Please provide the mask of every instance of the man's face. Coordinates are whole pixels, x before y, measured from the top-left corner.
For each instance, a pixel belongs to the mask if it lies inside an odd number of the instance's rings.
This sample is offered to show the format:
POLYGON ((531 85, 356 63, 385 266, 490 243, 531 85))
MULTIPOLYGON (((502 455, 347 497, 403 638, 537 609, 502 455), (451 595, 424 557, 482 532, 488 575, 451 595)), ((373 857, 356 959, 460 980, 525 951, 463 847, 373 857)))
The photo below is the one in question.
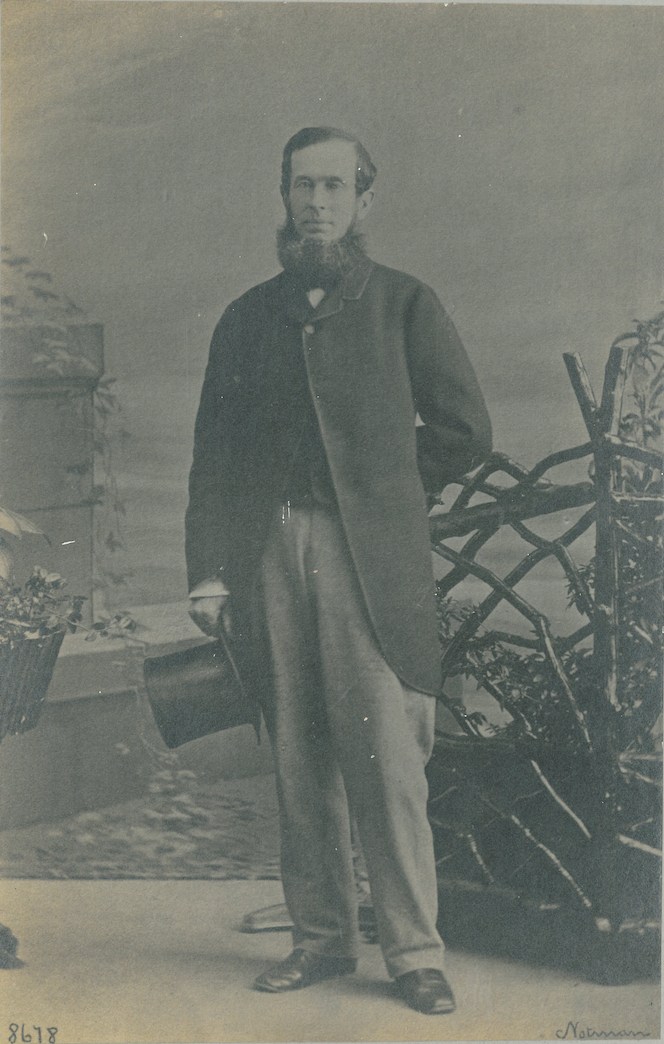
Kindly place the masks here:
POLYGON ((373 199, 373 190, 368 190, 358 197, 355 178, 357 163, 355 145, 350 141, 332 139, 293 152, 291 159, 291 179, 289 195, 284 201, 290 213, 297 233, 301 239, 315 242, 328 243, 341 239, 355 221, 360 220, 366 215, 373 199))

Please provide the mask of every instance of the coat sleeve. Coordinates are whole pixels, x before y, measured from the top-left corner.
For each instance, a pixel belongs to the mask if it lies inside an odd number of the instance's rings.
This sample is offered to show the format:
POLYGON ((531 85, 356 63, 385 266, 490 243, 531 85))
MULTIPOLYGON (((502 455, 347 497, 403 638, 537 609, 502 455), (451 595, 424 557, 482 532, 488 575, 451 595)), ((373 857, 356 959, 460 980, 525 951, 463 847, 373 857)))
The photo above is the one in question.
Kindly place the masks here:
POLYGON ((415 406, 424 425, 417 427, 417 443, 418 465, 425 492, 430 495, 438 495, 447 483, 456 481, 483 462, 491 452, 492 444, 491 424, 476 376, 455 327, 433 291, 421 283, 409 308, 406 327, 408 362, 415 406))
POLYGON ((189 480, 189 502, 185 517, 185 550, 189 591, 207 579, 225 580, 228 565, 224 549, 227 542, 226 525, 222 510, 223 500, 220 487, 219 458, 225 435, 226 415, 230 408, 235 368, 232 331, 233 319, 232 305, 223 315, 214 332, 195 425, 193 459, 189 480))

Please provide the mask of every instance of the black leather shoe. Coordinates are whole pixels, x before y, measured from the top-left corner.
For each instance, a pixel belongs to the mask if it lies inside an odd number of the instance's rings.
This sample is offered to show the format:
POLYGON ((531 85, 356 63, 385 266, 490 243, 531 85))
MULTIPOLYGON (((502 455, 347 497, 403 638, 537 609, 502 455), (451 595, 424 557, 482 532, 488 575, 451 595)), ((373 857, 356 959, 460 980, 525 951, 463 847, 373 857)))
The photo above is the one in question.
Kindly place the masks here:
POLYGON ((347 975, 355 971, 357 963, 356 959, 335 957, 313 953, 302 949, 295 949, 287 958, 275 967, 273 971, 265 973, 255 980, 254 989, 265 992, 276 993, 303 988, 329 978, 347 975))
POLYGON ((411 1008, 425 1014, 444 1014, 454 1012, 456 1004, 451 988, 442 972, 436 969, 425 968, 412 971, 397 977, 396 982, 401 994, 411 1008))

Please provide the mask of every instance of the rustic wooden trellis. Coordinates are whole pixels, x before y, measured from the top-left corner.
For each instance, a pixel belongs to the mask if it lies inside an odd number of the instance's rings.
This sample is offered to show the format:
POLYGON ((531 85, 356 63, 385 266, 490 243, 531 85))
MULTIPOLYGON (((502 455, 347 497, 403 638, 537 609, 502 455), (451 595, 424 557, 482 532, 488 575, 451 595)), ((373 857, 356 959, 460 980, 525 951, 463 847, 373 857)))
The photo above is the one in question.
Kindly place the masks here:
POLYGON ((463 735, 440 734, 430 768, 430 809, 441 879, 454 878, 510 893, 540 907, 576 906, 606 929, 651 923, 657 916, 661 852, 661 749, 656 734, 661 715, 662 656, 662 476, 661 429, 646 416, 648 406, 657 411, 662 392, 663 314, 615 343, 609 355, 601 400, 597 402, 579 355, 563 356, 590 439, 584 444, 553 453, 529 470, 496 452, 464 486, 447 512, 431 516, 432 548, 453 567, 438 584, 445 676, 472 675, 512 718, 511 727, 490 732, 479 716, 448 702, 463 735), (562 568, 572 604, 585 619, 572 634, 556 635, 546 614, 525 599, 517 586, 536 566, 553 555, 562 568), (528 546, 524 557, 503 577, 476 558, 502 527, 510 527, 528 546), (533 520, 585 507, 577 521, 551 540, 534 530, 533 520), (553 484, 546 475, 556 466, 589 458, 589 480, 566 485, 553 484), (478 604, 455 610, 451 597, 469 576, 481 581, 491 590, 478 604), (488 628, 488 618, 501 603, 508 603, 529 626, 511 631, 488 628), (575 562, 573 544, 595 525, 595 562, 575 562), (646 374, 649 399, 635 375, 646 374), (449 540, 468 536, 460 551, 449 540), (640 409, 641 424, 629 425, 640 409))

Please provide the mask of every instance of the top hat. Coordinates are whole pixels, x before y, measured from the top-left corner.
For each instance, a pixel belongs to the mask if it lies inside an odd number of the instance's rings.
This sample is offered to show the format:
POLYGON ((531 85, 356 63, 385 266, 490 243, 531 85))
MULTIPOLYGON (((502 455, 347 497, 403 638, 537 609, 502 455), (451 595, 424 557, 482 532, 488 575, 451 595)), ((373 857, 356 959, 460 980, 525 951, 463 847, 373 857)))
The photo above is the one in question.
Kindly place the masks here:
POLYGON ((183 651, 145 659, 144 676, 149 701, 156 724, 164 741, 169 748, 174 748, 197 738, 242 724, 253 724, 259 739, 260 719, 259 703, 246 692, 225 637, 221 635, 214 641, 205 643, 183 651))

